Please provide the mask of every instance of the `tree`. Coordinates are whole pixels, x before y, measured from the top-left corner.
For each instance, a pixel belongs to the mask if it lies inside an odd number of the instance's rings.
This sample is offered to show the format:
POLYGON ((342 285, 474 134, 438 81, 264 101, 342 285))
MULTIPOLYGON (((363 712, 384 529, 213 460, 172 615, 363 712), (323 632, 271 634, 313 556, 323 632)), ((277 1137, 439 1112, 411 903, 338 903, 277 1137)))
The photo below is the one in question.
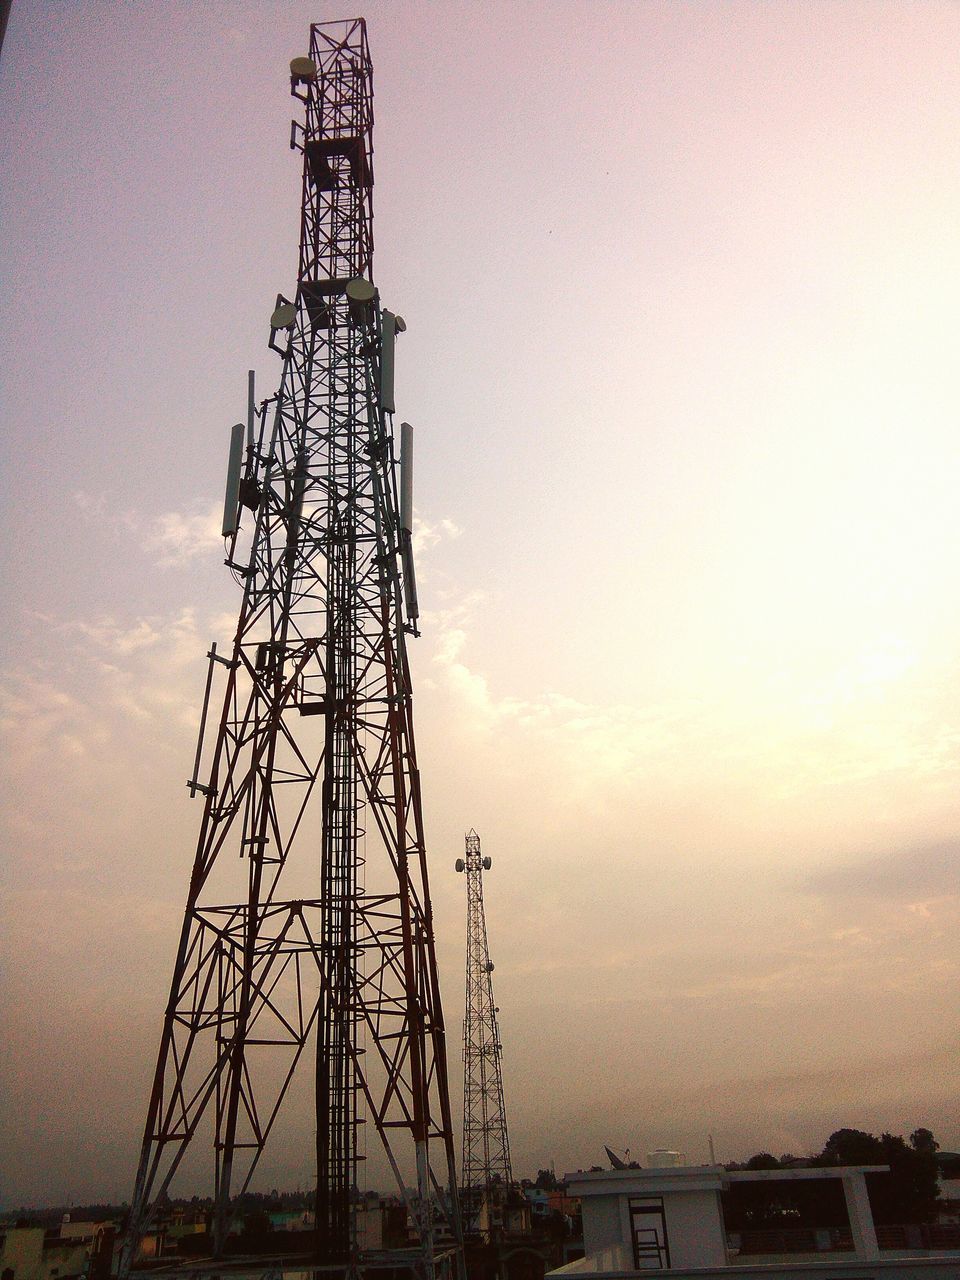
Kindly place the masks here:
POLYGON ((732 1181, 722 1195, 724 1219, 729 1230, 755 1230, 844 1227, 847 1220, 843 1191, 838 1179, 802 1181, 772 1179, 746 1182, 732 1181))
POLYGON ((908 1145, 901 1136, 885 1133, 879 1138, 863 1131, 844 1128, 831 1135, 816 1163, 823 1165, 889 1165, 890 1174, 867 1175, 867 1183, 874 1220, 879 1224, 929 1222, 936 1217, 938 1194, 937 1144, 930 1130, 916 1129, 908 1145))
POLYGON ((560 1189, 560 1184, 555 1175, 551 1170, 543 1169, 539 1169, 534 1184, 535 1187, 546 1191, 554 1191, 560 1189))
POLYGON ((914 1151, 920 1154, 934 1155, 941 1145, 935 1140, 931 1131, 925 1128, 917 1128, 910 1136, 910 1144, 914 1151))
POLYGON ((816 1163, 823 1165, 867 1165, 884 1163, 882 1142, 874 1136, 864 1131, 846 1128, 834 1132, 828 1139, 816 1163))
POLYGON ((766 1152, 761 1152, 749 1158, 744 1167, 748 1170, 763 1170, 778 1169, 781 1163, 772 1155, 766 1152))

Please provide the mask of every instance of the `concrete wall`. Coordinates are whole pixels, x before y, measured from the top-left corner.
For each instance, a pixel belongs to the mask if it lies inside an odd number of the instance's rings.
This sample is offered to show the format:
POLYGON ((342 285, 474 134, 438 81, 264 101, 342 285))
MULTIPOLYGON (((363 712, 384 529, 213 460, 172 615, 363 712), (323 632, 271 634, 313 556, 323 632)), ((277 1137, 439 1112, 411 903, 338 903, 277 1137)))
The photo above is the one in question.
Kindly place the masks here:
MULTIPOLYGON (((726 1260, 723 1225, 718 1192, 706 1189, 665 1193, 663 1199, 667 1236, 672 1268, 724 1266, 726 1260)), ((609 1194, 584 1197, 583 1208, 584 1250, 587 1257, 612 1249, 625 1248, 632 1264, 633 1244, 631 1233, 628 1196, 609 1194)))
POLYGON ((625 1245, 618 1245, 609 1247, 598 1252, 575 1260, 546 1274, 552 1275, 611 1274, 633 1271, 633 1251, 625 1245))
POLYGON ((624 1197, 615 1194, 592 1196, 583 1205, 584 1252, 588 1256, 594 1253, 599 1253, 610 1247, 626 1244, 632 1246, 629 1234, 629 1223, 624 1221, 621 1207, 627 1203, 624 1197))
POLYGON ((357 1239, 360 1249, 381 1249, 383 1245, 383 1212, 379 1203, 364 1203, 357 1206, 356 1223, 357 1239))
MULTIPOLYGON (((803 1264, 747 1266, 733 1265, 721 1268, 670 1270, 671 1280, 736 1280, 737 1276, 749 1280, 957 1280, 960 1275, 960 1254, 952 1258, 902 1259, 883 1259, 872 1262, 838 1260, 803 1264)), ((594 1280, 635 1280, 640 1273, 624 1267, 605 1270, 592 1265, 593 1259, 586 1258, 546 1273, 550 1277, 574 1280, 578 1274, 587 1274, 594 1280)))
POLYGON ((87 1244, 69 1240, 44 1241, 45 1233, 43 1227, 7 1228, 0 1253, 0 1271, 13 1270, 13 1280, 56 1280, 56 1278, 79 1275, 86 1270, 88 1251, 87 1244))
POLYGON ((82 1275, 86 1273, 89 1253, 89 1244, 76 1241, 47 1241, 43 1251, 43 1259, 39 1280, 56 1280, 64 1277, 82 1275))
POLYGON ((12 1228, 5 1230, 3 1244, 0 1250, 0 1270, 12 1269, 14 1273, 14 1280, 38 1280, 42 1266, 44 1231, 43 1227, 32 1227, 12 1228))
POLYGON ((723 1224, 718 1192, 702 1190, 664 1195, 664 1205, 671 1269, 715 1267, 725 1266, 726 1261, 723 1224))
POLYGON ((59 1237, 64 1240, 75 1240, 92 1239, 96 1234, 100 1223, 89 1221, 71 1221, 62 1221, 59 1228, 59 1237))

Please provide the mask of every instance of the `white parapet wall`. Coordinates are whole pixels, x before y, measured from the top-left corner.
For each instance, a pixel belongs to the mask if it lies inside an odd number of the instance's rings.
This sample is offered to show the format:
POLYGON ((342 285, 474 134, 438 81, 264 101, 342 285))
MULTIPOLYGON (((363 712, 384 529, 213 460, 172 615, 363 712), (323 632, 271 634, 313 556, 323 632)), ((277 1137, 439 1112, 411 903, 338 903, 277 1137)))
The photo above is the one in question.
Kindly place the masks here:
POLYGON ((720 1166, 685 1166, 566 1175, 568 1193, 581 1199, 586 1258, 610 1249, 622 1250, 630 1269, 719 1267, 727 1262, 720 1198, 724 1171, 720 1166))
POLYGON ((560 1270, 565 1274, 619 1274, 655 1269, 682 1271, 730 1269, 732 1260, 742 1268, 743 1260, 728 1257, 721 1198, 724 1189, 736 1182, 842 1179, 854 1248, 845 1258, 860 1263, 872 1263, 880 1258, 864 1175, 886 1171, 885 1167, 851 1167, 729 1171, 717 1165, 580 1172, 566 1175, 567 1193, 580 1199, 582 1207, 585 1258, 560 1270))

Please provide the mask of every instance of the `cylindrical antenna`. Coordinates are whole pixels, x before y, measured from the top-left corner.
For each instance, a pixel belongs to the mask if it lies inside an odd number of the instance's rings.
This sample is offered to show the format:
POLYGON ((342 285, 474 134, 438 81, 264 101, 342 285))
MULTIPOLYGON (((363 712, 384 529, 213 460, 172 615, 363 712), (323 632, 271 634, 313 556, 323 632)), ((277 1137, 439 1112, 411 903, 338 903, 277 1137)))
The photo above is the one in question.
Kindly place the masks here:
POLYGON ((255 370, 249 370, 248 375, 247 431, 247 437, 246 442, 248 451, 253 449, 254 439, 255 399, 255 370))
POLYGON ((298 529, 302 516, 305 491, 308 479, 307 458, 305 451, 299 451, 291 488, 288 511, 288 542, 289 546, 295 546, 298 536, 298 529))

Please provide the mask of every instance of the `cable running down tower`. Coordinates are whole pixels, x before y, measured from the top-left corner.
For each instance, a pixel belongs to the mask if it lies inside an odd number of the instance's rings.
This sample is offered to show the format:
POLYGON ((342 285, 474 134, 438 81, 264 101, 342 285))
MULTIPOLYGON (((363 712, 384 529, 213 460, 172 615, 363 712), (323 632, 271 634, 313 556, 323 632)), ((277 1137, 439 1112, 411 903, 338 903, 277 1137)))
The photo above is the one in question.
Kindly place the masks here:
POLYGON ((268 344, 282 359, 279 391, 257 408, 250 377, 247 422, 233 429, 223 525, 228 565, 243 589, 236 634, 228 655, 211 648, 196 765, 187 787, 203 799, 203 813, 147 1116, 120 1276, 128 1274, 141 1237, 186 1155, 207 1140, 215 1201, 212 1248, 215 1260, 228 1252, 231 1198, 249 1188, 295 1077, 310 1070, 316 1117, 316 1264, 356 1276, 369 1262, 357 1239, 356 1204, 360 1162, 376 1149, 405 1199, 419 1238, 409 1262, 425 1280, 435 1276, 435 1240, 441 1230, 459 1272, 462 1257, 445 1047, 414 738, 407 637, 418 632, 412 553, 411 430, 403 423, 399 486, 394 428, 394 343, 404 321, 382 306, 372 277, 373 87, 365 23, 360 19, 311 26, 310 55, 291 62, 291 89, 304 114, 291 125, 290 146, 303 157, 299 263, 292 299, 277 295, 268 344), (220 705, 219 723, 207 734, 207 707, 220 705))
POLYGON ((494 965, 489 955, 483 898, 483 872, 491 869, 492 859, 481 855, 480 837, 473 829, 465 837, 465 857, 456 861, 456 871, 466 874, 467 918, 466 997, 463 1039, 464 1082, 464 1108, 461 1182, 465 1230, 491 1238, 502 1224, 504 1200, 513 1182, 502 1080, 501 1049, 492 979, 494 965))

